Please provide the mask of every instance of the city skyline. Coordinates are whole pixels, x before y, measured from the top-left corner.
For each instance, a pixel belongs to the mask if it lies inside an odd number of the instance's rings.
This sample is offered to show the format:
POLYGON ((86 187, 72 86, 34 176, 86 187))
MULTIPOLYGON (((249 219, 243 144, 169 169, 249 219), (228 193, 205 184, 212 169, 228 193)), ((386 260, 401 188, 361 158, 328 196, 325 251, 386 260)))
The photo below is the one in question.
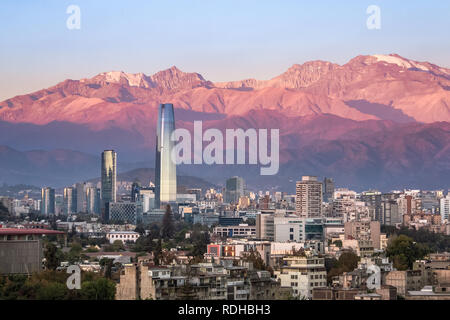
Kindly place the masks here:
MULTIPOLYGON (((281 318, 281 310, 291 317, 315 300, 329 307, 339 301, 352 301, 367 311, 367 304, 358 301, 450 301, 450 40, 450 2, 438 0, 401 2, 389 0, 308 1, 234 0, 223 2, 202 0, 62 1, 0 1, 0 42, 0 155, 0 301, 64 301, 130 301, 171 318, 281 318)), ((318 308, 314 305, 311 311, 318 316, 343 314, 339 308, 318 308)), ((97 308, 103 318, 107 309, 129 313, 130 308, 97 308)), ((53 310, 50 315, 64 318, 64 314, 53 310)), ((402 308, 398 318, 409 319, 402 308)), ((346 314, 356 314, 351 306, 346 314)))

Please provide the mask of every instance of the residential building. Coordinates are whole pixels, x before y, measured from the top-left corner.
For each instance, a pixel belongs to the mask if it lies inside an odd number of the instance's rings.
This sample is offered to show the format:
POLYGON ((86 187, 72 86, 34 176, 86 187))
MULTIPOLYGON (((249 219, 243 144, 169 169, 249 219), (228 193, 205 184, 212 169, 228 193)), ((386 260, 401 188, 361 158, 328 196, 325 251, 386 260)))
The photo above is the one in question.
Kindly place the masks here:
POLYGON ((326 287, 327 283, 327 277, 324 262, 324 258, 317 256, 304 256, 289 256, 283 258, 283 265, 279 268, 281 269, 274 272, 276 279, 280 281, 282 287, 289 286, 293 288, 293 295, 296 297, 300 297, 309 299, 312 298, 313 289, 315 288, 326 287))
POLYGON ((449 221, 450 223, 450 193, 444 198, 440 199, 440 213, 442 222, 447 221, 449 221))
POLYGON ((323 187, 322 183, 317 180, 317 177, 309 176, 303 176, 301 181, 296 182, 296 214, 300 217, 309 218, 322 217, 322 205, 323 187))

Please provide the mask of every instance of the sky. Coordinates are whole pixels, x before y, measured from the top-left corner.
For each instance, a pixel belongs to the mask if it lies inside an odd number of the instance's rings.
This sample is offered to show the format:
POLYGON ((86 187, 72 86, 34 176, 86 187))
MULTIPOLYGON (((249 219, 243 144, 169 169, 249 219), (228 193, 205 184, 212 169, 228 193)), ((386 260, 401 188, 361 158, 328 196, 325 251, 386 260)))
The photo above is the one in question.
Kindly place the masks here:
POLYGON ((93 0, 1 0, 0 7, 0 101, 52 86, 66 79, 78 79, 91 77, 101 72, 116 70, 134 73, 152 74, 175 65, 184 72, 198 72, 210 81, 229 81, 249 78, 270 79, 282 73, 295 63, 301 64, 311 60, 323 60, 344 64, 357 55, 397 53, 412 60, 427 61, 450 68, 450 0, 407 1, 393 0, 317 0, 313 1, 289 0, 229 0, 225 1, 205 0, 113 1, 93 0), (381 30, 368 30, 366 23, 369 16, 366 11, 370 5, 378 5, 381 11, 381 30), (70 15, 66 11, 71 4, 80 7, 80 29, 68 30, 66 23, 70 15))

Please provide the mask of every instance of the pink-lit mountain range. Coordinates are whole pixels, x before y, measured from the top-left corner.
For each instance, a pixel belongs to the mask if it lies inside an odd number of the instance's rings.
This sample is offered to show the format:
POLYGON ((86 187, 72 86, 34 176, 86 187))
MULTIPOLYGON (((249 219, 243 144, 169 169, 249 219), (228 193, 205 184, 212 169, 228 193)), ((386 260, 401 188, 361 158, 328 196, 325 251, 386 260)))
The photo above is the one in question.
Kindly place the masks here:
MULTIPOLYGON (((193 120, 204 120, 204 127, 227 128, 279 128, 281 138, 280 155, 282 166, 279 175, 269 178, 258 177, 252 169, 236 166, 224 168, 189 168, 189 172, 220 182, 227 175, 243 174, 253 186, 268 184, 288 189, 302 174, 335 177, 337 184, 363 188, 371 186, 382 188, 390 188, 406 186, 447 188, 450 175, 450 70, 425 62, 412 61, 397 55, 357 56, 344 65, 315 61, 293 66, 284 73, 270 80, 247 80, 219 83, 208 81, 197 73, 185 73, 174 67, 151 76, 118 72, 106 72, 89 79, 63 81, 53 87, 0 102, 0 144, 20 150, 40 149, 47 150, 64 148, 98 155, 104 148, 116 148, 123 159, 130 162, 152 161, 158 103, 172 102, 176 108, 177 126, 190 128, 193 120)), ((1 170, 8 170, 7 152, 0 148, 1 170)))

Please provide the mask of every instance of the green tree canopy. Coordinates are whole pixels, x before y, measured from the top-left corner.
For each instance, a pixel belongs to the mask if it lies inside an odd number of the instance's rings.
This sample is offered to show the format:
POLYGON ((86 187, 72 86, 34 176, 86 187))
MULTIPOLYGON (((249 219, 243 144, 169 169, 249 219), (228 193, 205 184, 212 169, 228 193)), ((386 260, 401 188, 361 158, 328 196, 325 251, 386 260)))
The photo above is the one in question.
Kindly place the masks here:
POLYGON ((411 269, 413 264, 417 260, 422 259, 426 254, 430 252, 429 248, 426 245, 414 242, 413 239, 405 235, 401 235, 399 236, 394 236, 389 243, 386 251, 386 255, 390 258, 393 263, 395 268, 399 270, 404 270, 411 269))
POLYGON ((114 300, 115 296, 115 283, 112 281, 104 278, 100 278, 93 281, 87 281, 82 283, 80 292, 82 299, 89 300, 114 300))
POLYGON ((44 264, 47 269, 52 270, 56 270, 56 269, 60 264, 62 260, 62 256, 61 252, 59 252, 58 248, 52 243, 47 243, 44 252, 45 264, 44 264))

